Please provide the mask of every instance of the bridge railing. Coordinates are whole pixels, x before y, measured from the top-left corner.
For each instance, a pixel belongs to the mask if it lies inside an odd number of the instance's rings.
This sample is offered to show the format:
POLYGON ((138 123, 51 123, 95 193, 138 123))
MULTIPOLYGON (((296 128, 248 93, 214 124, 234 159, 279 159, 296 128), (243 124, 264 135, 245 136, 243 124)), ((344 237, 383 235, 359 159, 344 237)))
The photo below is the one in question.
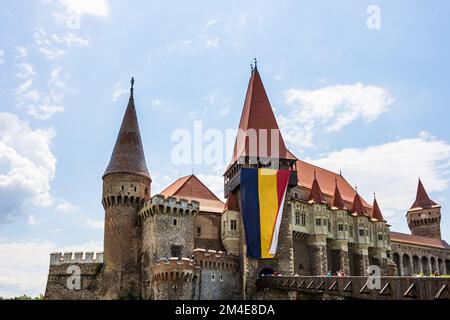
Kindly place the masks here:
POLYGON ((316 295, 326 295, 352 299, 389 300, 425 300, 450 299, 450 278, 406 277, 358 277, 354 276, 350 277, 290 276, 260 276, 257 281, 257 285, 262 288, 272 288, 281 290, 294 291, 316 295))

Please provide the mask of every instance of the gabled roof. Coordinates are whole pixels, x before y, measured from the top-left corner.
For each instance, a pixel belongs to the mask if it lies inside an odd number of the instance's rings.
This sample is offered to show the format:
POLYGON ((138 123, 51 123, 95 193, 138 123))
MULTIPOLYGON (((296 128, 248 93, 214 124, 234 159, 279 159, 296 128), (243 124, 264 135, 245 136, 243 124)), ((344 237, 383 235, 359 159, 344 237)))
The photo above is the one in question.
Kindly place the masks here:
POLYGON ((326 203, 326 202, 322 193, 318 180, 316 179, 316 175, 315 175, 311 189, 308 200, 313 202, 316 203, 326 203))
MULTIPOLYGON (((254 68, 251 74, 239 125, 239 131, 236 139, 231 162, 229 168, 242 156, 289 159, 295 160, 295 158, 287 149, 281 133, 277 134, 277 141, 273 142, 278 144, 278 151, 276 155, 276 150, 272 150, 272 141, 271 132, 274 130, 280 130, 268 98, 258 70, 254 68), (267 137, 262 144, 262 149, 260 143, 260 139, 256 138, 255 145, 250 145, 249 139, 244 137, 250 130, 259 135, 263 129, 267 130, 267 137)), ((251 132, 247 135, 251 136, 251 132)))
POLYGON ((129 100, 118 135, 113 152, 112 153, 109 164, 104 174, 104 176, 108 174, 121 172, 134 173, 150 177, 147 167, 137 118, 133 94, 133 89, 132 87, 129 100))
POLYGON ((374 200, 371 213, 371 219, 374 219, 378 221, 385 221, 385 220, 382 214, 376 199, 376 197, 374 197, 374 200))
POLYGON ((390 232, 390 238, 392 242, 395 242, 407 244, 431 247, 442 249, 450 249, 450 245, 444 241, 439 239, 432 238, 420 236, 416 236, 397 232, 390 232))
POLYGON ((438 206, 435 202, 430 199, 421 181, 421 179, 419 179, 418 187, 416 197, 416 199, 410 210, 418 208, 423 209, 427 209, 438 206))
POLYGON ((200 211, 218 213, 222 213, 224 207, 224 203, 205 185, 194 175, 184 177, 180 178, 163 190, 160 194, 166 197, 174 197, 178 199, 195 200, 200 203, 200 211))
POLYGON ((346 209, 346 207, 343 200, 341 195, 339 189, 337 182, 337 178, 335 181, 336 185, 335 184, 335 189, 332 202, 331 207, 334 208, 342 210, 346 209))
MULTIPOLYGON (((316 177, 320 185, 322 193, 330 206, 333 207, 332 200, 334 195, 336 183, 339 189, 340 194, 345 205, 348 209, 352 208, 354 198, 356 194, 355 190, 341 174, 332 172, 323 168, 313 165, 302 160, 297 160, 296 164, 298 180, 299 185, 311 190, 314 179, 314 172, 316 172, 316 177)), ((363 205, 366 209, 369 213, 372 207, 361 197, 363 205)))
POLYGON ((351 210, 351 213, 355 214, 358 216, 368 216, 366 209, 365 209, 361 198, 359 194, 357 192, 356 194, 353 201, 353 206, 351 210))

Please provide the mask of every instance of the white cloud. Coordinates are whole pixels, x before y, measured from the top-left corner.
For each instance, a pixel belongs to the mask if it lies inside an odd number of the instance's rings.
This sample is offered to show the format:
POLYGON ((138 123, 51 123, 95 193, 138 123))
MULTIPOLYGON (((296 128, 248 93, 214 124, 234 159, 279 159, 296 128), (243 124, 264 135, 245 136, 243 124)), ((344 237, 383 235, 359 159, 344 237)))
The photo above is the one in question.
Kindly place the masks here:
POLYGON ((28 56, 28 48, 23 46, 20 46, 16 47, 17 54, 15 56, 16 59, 20 59, 25 58, 28 56))
POLYGON ((387 111, 389 106, 394 102, 394 99, 388 91, 380 87, 372 86, 365 86, 360 83, 353 85, 340 85, 330 86, 316 90, 291 89, 287 90, 284 94, 285 103, 292 108, 288 115, 279 117, 279 122, 286 140, 297 147, 309 147, 313 146, 313 138, 315 129, 327 132, 332 132, 340 130, 354 121, 358 119, 362 119, 368 122, 376 120, 379 115, 387 111))
POLYGON ((220 116, 224 116, 228 114, 230 110, 229 108, 225 108, 220 111, 220 116))
POLYGON ((0 243, 0 255, 3 259, 0 259, 0 296, 11 297, 27 294, 27 295, 36 296, 44 293, 46 284, 49 267, 50 253, 55 252, 62 252, 89 251, 100 252, 103 250, 101 244, 97 242, 91 242, 80 245, 67 246, 63 248, 57 247, 54 243, 46 241, 16 241, 14 242, 6 242, 0 243))
POLYGON ((163 105, 161 104, 163 104, 161 100, 157 99, 153 99, 151 102, 151 106, 155 107, 159 107, 163 105))
POLYGON ((116 83, 114 86, 113 94, 112 97, 112 101, 115 102, 122 96, 129 92, 129 88, 128 88, 124 86, 119 83, 116 83))
POLYGON ((108 0, 58 0, 59 3, 65 7, 68 12, 72 12, 76 14, 83 15, 90 15, 100 17, 107 17, 110 12, 108 0))
POLYGON ((81 37, 73 33, 67 33, 63 35, 49 34, 43 29, 39 28, 34 32, 34 41, 37 47, 39 52, 43 54, 48 60, 54 60, 60 58, 68 53, 70 48, 77 47, 86 47, 90 45, 91 41, 90 39, 81 37))
POLYGON ((77 209, 78 208, 71 203, 65 200, 61 200, 56 206, 57 211, 65 214, 69 214, 75 212, 77 209))
POLYGON ((85 223, 85 227, 87 228, 99 230, 103 230, 104 226, 104 221, 98 220, 96 220, 86 219, 85 223))
POLYGON ((30 214, 28 217, 27 224, 30 225, 36 225, 40 224, 40 221, 37 220, 34 214, 30 214))
POLYGON ((17 77, 21 79, 27 80, 33 77, 37 73, 35 73, 33 65, 32 65, 29 63, 21 63, 17 65, 19 70, 16 74, 16 78, 17 77))
POLYGON ((450 167, 450 143, 435 138, 426 133, 421 133, 418 137, 398 140, 393 142, 368 147, 363 149, 349 148, 329 153, 322 157, 311 162, 337 172, 342 169, 344 176, 353 184, 357 184, 358 188, 367 199, 372 199, 372 192, 376 191, 378 200, 385 216, 394 221, 399 218, 403 218, 415 199, 418 177, 421 177, 428 192, 437 192, 445 190, 448 186, 450 179, 449 173, 450 167))
POLYGON ((53 200, 50 194, 50 182, 54 177, 56 165, 56 158, 50 150, 50 144, 54 136, 53 130, 33 129, 26 123, 13 114, 0 112, 0 222, 7 220, 13 215, 23 213, 25 205, 35 205, 41 207, 47 207, 53 204, 53 200))
POLYGON ((205 25, 206 28, 208 28, 220 22, 220 19, 209 19, 205 25))
POLYGON ((5 63, 5 61, 4 57, 5 53, 4 50, 0 50, 0 65, 4 63, 5 63))
POLYGON ((215 37, 207 37, 205 41, 205 46, 208 48, 213 48, 218 47, 219 43, 219 38, 215 37))
POLYGON ((62 105, 64 98, 64 94, 66 90, 66 80, 68 75, 63 73, 61 67, 57 67, 53 68, 50 74, 48 85, 49 90, 47 92, 38 90, 33 87, 34 81, 36 74, 32 65, 28 63, 20 63, 18 66, 18 71, 15 76, 23 81, 20 83, 15 92, 16 94, 18 105, 26 109, 29 115, 30 115, 36 119, 43 120, 48 119, 56 113, 65 111, 62 105))

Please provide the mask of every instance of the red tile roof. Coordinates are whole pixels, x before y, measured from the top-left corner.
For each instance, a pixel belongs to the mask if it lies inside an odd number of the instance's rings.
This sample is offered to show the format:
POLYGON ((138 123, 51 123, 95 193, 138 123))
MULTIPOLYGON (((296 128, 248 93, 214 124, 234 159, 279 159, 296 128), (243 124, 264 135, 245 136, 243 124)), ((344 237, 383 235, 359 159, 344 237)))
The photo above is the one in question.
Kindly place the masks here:
POLYGON ((178 199, 195 200, 200 203, 200 211, 219 213, 222 213, 224 208, 224 203, 207 187, 194 175, 184 177, 180 178, 173 183, 160 193, 166 197, 174 197, 178 199))
POLYGON ((126 172, 140 174, 149 177, 149 174, 146 163, 141 138, 135 106, 134 102, 133 93, 131 92, 127 108, 124 115, 122 123, 109 164, 104 174, 105 175, 118 172, 126 172))
POLYGON ((259 157, 270 157, 296 160, 287 149, 281 133, 278 134, 277 141, 279 147, 278 154, 272 155, 272 140, 271 134, 272 130, 279 130, 279 128, 268 98, 258 70, 255 68, 252 72, 247 91, 244 104, 239 126, 240 131, 236 139, 231 163, 227 170, 242 156, 259 157), (261 145, 259 137, 251 147, 249 138, 244 138, 249 130, 253 130, 257 134, 261 134, 263 129, 267 129, 267 137, 261 145), (263 144, 263 149, 260 148, 263 144))
POLYGON ((416 199, 410 210, 415 208, 428 209, 433 207, 438 206, 435 202, 430 199, 420 179, 419 180, 417 192, 416 199))
MULTIPOLYGON (((316 177, 320 186, 321 191, 325 195, 325 199, 329 201, 328 205, 333 206, 332 201, 335 191, 336 184, 338 186, 343 202, 348 209, 352 208, 354 198, 356 194, 355 190, 346 180, 343 176, 320 167, 313 165, 302 160, 297 160, 296 165, 299 185, 311 190, 314 179, 314 172, 316 172, 316 177)), ((361 197, 363 205, 368 213, 371 209, 371 206, 361 197)))
POLYGON ((424 246, 437 248, 444 249, 450 249, 450 245, 448 244, 444 241, 443 240, 426 237, 419 236, 415 236, 408 234, 401 233, 395 232, 390 232, 390 236, 391 242, 395 242, 407 244, 424 246))

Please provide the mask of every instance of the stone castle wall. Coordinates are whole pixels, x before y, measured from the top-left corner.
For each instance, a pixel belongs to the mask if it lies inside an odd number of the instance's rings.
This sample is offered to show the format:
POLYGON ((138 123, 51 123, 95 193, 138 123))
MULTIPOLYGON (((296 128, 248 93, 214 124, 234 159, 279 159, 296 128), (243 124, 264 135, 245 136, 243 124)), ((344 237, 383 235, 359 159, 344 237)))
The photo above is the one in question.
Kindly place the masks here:
POLYGON ((234 300, 240 298, 240 269, 238 257, 228 255, 224 252, 217 252, 213 250, 195 249, 193 254, 194 260, 199 269, 199 300, 234 300))
POLYGON ((97 253, 95 257, 93 252, 89 252, 85 254, 78 252, 74 254, 72 253, 55 253, 51 254, 49 273, 46 287, 45 296, 45 300, 94 300, 98 299, 98 292, 100 285, 100 276, 103 265, 103 253, 97 253))

